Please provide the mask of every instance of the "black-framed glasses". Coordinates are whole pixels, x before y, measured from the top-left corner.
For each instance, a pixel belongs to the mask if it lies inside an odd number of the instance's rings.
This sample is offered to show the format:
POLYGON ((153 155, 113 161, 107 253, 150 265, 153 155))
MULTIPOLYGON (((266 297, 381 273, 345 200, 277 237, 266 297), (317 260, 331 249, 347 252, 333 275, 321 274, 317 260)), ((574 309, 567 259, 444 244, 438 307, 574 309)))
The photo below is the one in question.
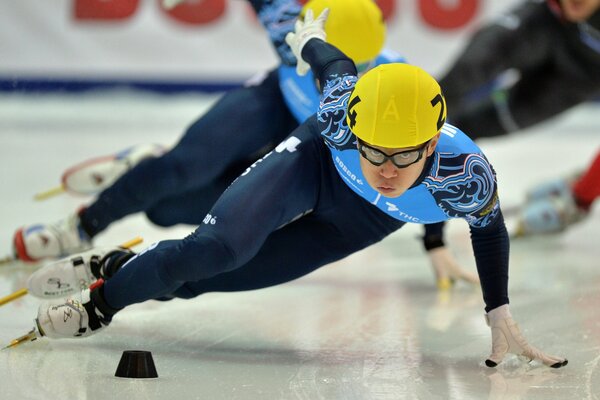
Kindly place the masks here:
POLYGON ((422 158, 426 148, 430 141, 428 141, 419 147, 415 149, 403 151, 388 155, 379 150, 368 145, 357 137, 358 143, 358 148, 359 152, 367 161, 376 166, 382 166, 388 159, 398 168, 405 168, 417 162, 422 158))

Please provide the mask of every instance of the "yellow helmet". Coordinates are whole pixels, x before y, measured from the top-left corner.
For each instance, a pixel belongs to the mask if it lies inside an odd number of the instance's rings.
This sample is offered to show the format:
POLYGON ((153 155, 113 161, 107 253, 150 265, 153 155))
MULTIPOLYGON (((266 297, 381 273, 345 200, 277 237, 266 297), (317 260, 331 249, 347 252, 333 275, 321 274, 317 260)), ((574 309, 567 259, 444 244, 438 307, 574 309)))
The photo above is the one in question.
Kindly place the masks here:
POLYGON ((316 18, 325 8, 330 8, 330 13, 325 25, 325 30, 327 37, 327 41, 337 47, 357 64, 367 62, 375 58, 383 47, 386 33, 386 29, 381 10, 373 0, 310 0, 304 6, 301 13, 302 19, 307 9, 312 9, 316 18))
POLYGON ((413 65, 395 63, 381 65, 369 71, 359 79, 349 99, 347 117, 348 126, 357 137, 370 144, 390 148, 403 148, 416 146, 426 142, 439 133, 446 119, 446 105, 439 85, 436 80, 422 69, 413 65))

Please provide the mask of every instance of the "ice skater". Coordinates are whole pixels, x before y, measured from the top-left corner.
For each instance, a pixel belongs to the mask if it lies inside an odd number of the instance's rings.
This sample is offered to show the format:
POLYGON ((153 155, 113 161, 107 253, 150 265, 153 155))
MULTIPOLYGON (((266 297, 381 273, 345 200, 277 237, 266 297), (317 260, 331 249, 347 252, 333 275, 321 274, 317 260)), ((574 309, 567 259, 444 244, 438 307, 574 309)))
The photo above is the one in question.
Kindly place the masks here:
MULTIPOLYGON (((475 33, 464 50, 440 80, 450 112, 450 121, 468 133, 472 139, 499 136, 524 129, 554 117, 575 106, 600 96, 600 0, 558 0, 536 1, 528 0, 475 33)), ((569 197, 545 196, 546 200, 525 205, 517 234, 527 235, 560 231, 585 217, 587 207, 576 207, 569 197)), ((541 193, 550 194, 557 192, 552 187, 563 186, 561 193, 568 195, 571 182, 562 179, 533 189, 532 200, 539 200, 541 193)))
POLYGON ((479 148, 458 128, 446 123, 446 105, 439 84, 423 70, 415 66, 395 63, 377 66, 358 79, 355 62, 325 40, 324 24, 328 14, 325 10, 315 21, 309 10, 286 40, 296 56, 300 74, 310 68, 324 87, 318 114, 304 122, 274 149, 240 175, 221 196, 196 230, 184 239, 158 242, 138 254, 122 250, 91 250, 77 257, 46 266, 43 273, 73 271, 60 267, 75 262, 99 279, 93 286, 57 305, 41 304, 36 320, 39 333, 50 338, 86 337, 105 329, 119 311, 130 305, 152 299, 191 298, 212 291, 232 291, 256 289, 287 282, 376 243, 408 222, 433 223, 460 217, 468 223, 485 303, 486 319, 491 329, 492 351, 485 363, 492 368, 501 362, 507 353, 516 353, 555 368, 568 364, 566 358, 548 355, 528 343, 510 314, 508 292, 509 239, 503 220, 493 168, 479 148))
MULTIPOLYGON (((94 238, 114 222, 134 213, 144 212, 153 224, 166 227, 181 224, 199 225, 215 201, 236 176, 243 172, 247 166, 271 150, 302 122, 318 110, 319 93, 314 77, 310 72, 303 76, 296 74, 294 57, 284 40, 285 34, 291 31, 301 8, 297 0, 250 0, 251 4, 268 32, 281 61, 279 66, 243 87, 227 93, 205 114, 190 126, 177 145, 164 155, 145 159, 107 188, 90 204, 70 216, 55 223, 32 224, 18 229, 14 236, 14 249, 18 258, 27 261, 63 256, 90 248, 94 238)), ((319 12, 327 6, 332 12, 325 28, 330 42, 338 47, 354 61, 360 74, 377 65, 405 61, 399 54, 383 48, 386 29, 380 9, 372 0, 310 0, 306 6, 319 12)), ((453 279, 477 283, 476 274, 461 268, 443 242, 442 225, 431 225, 426 228, 423 242, 435 273, 438 286, 445 289, 453 279)))

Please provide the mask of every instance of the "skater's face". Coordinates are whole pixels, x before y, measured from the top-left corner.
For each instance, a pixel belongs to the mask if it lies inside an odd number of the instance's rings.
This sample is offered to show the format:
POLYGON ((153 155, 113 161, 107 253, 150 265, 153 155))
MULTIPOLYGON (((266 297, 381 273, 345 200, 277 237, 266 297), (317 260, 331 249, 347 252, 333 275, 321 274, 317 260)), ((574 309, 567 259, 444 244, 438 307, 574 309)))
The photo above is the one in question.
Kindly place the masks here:
POLYGON ((407 148, 386 148, 372 145, 358 140, 358 148, 361 155, 360 160, 361 169, 369 185, 378 192, 386 197, 393 198, 401 196, 405 191, 411 187, 422 173, 426 160, 434 151, 439 139, 439 134, 423 145, 407 148))
POLYGON ((600 7, 600 0, 560 0, 561 5, 566 19, 571 22, 581 22, 586 20, 594 14, 600 7))

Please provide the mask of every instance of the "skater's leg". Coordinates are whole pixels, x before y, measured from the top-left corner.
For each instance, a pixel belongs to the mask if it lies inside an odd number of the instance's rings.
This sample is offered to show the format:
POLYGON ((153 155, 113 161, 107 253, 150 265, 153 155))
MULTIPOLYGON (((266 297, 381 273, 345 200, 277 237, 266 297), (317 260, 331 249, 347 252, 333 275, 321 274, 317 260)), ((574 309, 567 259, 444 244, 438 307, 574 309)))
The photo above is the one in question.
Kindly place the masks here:
POLYGON ((104 291, 107 303, 116 308, 170 294, 186 282, 202 280, 238 268, 243 265, 256 255, 269 235, 278 228, 314 208, 319 196, 322 158, 327 151, 321 139, 303 125, 273 151, 257 162, 236 180, 223 194, 205 218, 203 224, 193 233, 182 241, 164 242, 132 259, 105 284, 104 291))
POLYGON ((235 163, 250 159, 252 155, 257 155, 266 148, 271 148, 286 136, 297 124, 289 112, 281 96, 275 74, 271 73, 260 85, 241 88, 225 94, 209 111, 190 126, 178 144, 163 156, 143 161, 119 179, 109 188, 101 193, 97 200, 84 210, 80 217, 82 225, 89 235, 93 236, 103 230, 111 223, 133 213, 148 210, 163 199, 209 185, 235 163))

